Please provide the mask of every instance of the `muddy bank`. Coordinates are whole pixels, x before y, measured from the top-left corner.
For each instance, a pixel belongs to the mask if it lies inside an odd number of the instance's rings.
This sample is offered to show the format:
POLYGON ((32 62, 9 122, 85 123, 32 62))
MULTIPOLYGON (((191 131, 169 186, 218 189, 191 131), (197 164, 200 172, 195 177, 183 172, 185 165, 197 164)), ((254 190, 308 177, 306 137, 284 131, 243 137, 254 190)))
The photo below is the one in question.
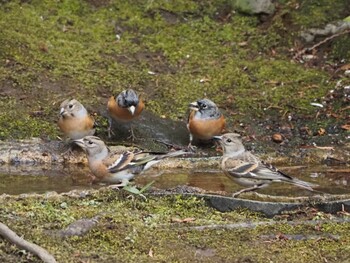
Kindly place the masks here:
MULTIPOLYGON (((41 164, 87 163, 84 152, 77 147, 73 147, 72 152, 66 152, 70 149, 67 144, 61 141, 45 141, 38 138, 33 139, 12 141, 0 141, 0 164, 26 164, 30 165, 41 164)), ((289 156, 284 155, 280 156, 277 152, 271 152, 267 154, 260 154, 261 158, 269 162, 274 163, 316 164, 325 163, 331 165, 345 165, 349 162, 350 156, 349 145, 343 145, 345 146, 323 147, 311 146, 294 150, 289 156)), ((183 168, 218 167, 218 161, 222 153, 216 152, 212 148, 202 149, 199 147, 196 154, 186 158, 166 160, 158 165, 160 166, 178 168, 183 168)), ((111 151, 128 148, 124 146, 114 146, 109 146, 111 151)))

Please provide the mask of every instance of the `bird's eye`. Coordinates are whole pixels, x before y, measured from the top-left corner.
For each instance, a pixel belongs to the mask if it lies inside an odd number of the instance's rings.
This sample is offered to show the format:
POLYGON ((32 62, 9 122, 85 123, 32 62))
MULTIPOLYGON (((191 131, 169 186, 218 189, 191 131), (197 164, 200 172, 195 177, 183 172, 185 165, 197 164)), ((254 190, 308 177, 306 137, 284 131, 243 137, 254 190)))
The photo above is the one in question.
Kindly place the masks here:
POLYGON ((90 145, 94 143, 92 141, 88 141, 88 142, 90 145))
POLYGON ((72 109, 73 108, 73 104, 69 104, 69 108, 72 109))
POLYGON ((203 109, 206 109, 207 107, 206 103, 205 105, 204 103, 202 106, 203 109))
POLYGON ((225 140, 229 143, 233 141, 230 139, 225 140))

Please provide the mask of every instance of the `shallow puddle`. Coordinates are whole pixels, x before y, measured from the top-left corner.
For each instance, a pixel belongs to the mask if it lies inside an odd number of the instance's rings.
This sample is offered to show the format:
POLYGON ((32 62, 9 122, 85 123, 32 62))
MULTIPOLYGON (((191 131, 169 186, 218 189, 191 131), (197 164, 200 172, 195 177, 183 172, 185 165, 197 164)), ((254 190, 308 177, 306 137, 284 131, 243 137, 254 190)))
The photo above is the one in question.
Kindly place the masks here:
MULTIPOLYGON (((22 166, 0 166, 0 194, 44 193, 50 191, 55 191, 59 193, 77 189, 88 189, 101 187, 102 184, 91 184, 91 180, 89 177, 90 172, 88 168, 84 166, 75 165, 65 166, 55 166, 51 165, 45 167, 20 165, 22 166)), ((138 185, 144 185, 151 181, 155 181, 154 186, 161 189, 165 189, 183 185, 191 186, 200 188, 210 192, 215 192, 226 196, 242 188, 236 184, 218 170, 205 170, 195 171, 178 169, 170 171, 165 171, 160 174, 160 170, 152 169, 144 175, 140 176, 135 180, 138 185)), ((327 193, 334 194, 341 194, 350 193, 350 169, 347 167, 311 166, 279 167, 285 172, 290 175, 306 181, 320 185, 317 190, 327 193)), ((284 183, 274 183, 269 187, 258 191, 261 193, 288 196, 302 196, 313 195, 309 191, 284 183)))

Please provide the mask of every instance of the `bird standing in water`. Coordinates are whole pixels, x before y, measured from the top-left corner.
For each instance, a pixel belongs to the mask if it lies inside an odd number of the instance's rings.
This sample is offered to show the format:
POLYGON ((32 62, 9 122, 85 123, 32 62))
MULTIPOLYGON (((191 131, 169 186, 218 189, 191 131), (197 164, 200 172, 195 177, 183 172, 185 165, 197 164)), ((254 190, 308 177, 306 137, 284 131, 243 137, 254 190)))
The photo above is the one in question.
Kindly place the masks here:
POLYGON ((244 192, 253 191, 267 186, 273 182, 286 182, 311 191, 316 191, 312 188, 317 185, 294 178, 280 171, 271 165, 264 162, 250 152, 246 150, 242 142, 239 134, 233 133, 227 133, 221 136, 214 136, 214 139, 218 140, 223 150, 223 155, 221 163, 221 167, 225 174, 232 178, 237 183, 248 188, 243 189, 233 194, 233 198, 244 192))
POLYGON ((112 188, 116 188, 124 186, 137 175, 140 174, 155 164, 166 158, 179 156, 189 153, 181 150, 162 154, 152 154, 138 150, 136 151, 120 151, 111 153, 103 141, 99 138, 95 136, 87 136, 74 142, 78 145, 86 152, 90 169, 98 181, 113 183, 110 187, 112 188))

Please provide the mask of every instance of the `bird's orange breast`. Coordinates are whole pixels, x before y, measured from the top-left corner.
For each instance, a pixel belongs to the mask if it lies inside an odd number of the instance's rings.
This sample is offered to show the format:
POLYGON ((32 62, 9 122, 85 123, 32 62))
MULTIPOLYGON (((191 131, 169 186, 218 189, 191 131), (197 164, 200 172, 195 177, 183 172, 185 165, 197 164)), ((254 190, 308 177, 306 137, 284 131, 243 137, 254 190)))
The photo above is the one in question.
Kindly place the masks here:
POLYGON ((191 134, 198 139, 207 140, 211 139, 213 136, 220 135, 225 127, 225 119, 223 115, 219 118, 217 119, 197 119, 193 117, 195 113, 196 112, 191 112, 189 119, 188 126, 188 128, 191 134))
POLYGON ((136 107, 134 114, 130 114, 132 113, 126 108, 123 108, 118 105, 116 101, 114 96, 111 96, 109 100, 108 99, 107 107, 108 111, 112 118, 116 119, 118 121, 122 121, 127 122, 132 120, 138 117, 141 113, 144 107, 144 103, 143 103, 142 99, 140 99, 138 104, 136 107))
MULTIPOLYGON (((94 119, 89 115, 87 115, 87 116, 83 118, 65 117, 66 118, 61 117, 58 122, 58 125, 62 132, 66 135, 72 138, 71 134, 76 133, 85 133, 86 131, 86 135, 90 134, 90 132, 93 128, 94 124, 94 119)), ((83 137, 84 135, 80 136, 83 137)), ((77 136, 72 136, 75 137, 77 136)))
POLYGON ((107 178, 111 175, 107 168, 102 162, 89 162, 89 166, 92 172, 96 177, 98 180, 102 181, 107 178))

